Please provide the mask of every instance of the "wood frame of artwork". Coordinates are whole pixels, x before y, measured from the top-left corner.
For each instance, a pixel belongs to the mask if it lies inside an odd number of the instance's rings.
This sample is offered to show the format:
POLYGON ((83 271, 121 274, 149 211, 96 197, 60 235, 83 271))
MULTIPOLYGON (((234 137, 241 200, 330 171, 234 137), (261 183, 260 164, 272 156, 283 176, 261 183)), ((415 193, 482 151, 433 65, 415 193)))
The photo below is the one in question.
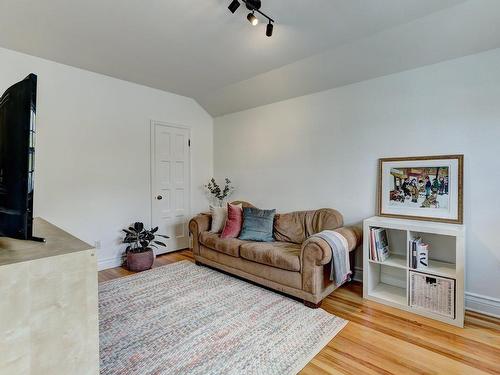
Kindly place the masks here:
MULTIPOLYGON (((439 155, 437 156, 401 157, 383 158, 379 159, 378 172, 377 213, 378 216, 399 218, 459 224, 463 224, 463 169, 464 155, 439 155), (398 207, 394 208, 388 207, 388 202, 393 199, 388 197, 389 194, 387 178, 387 165, 396 165, 406 169, 410 168, 423 169, 429 163, 430 167, 438 165, 448 162, 449 167, 450 179, 454 186, 450 193, 448 210, 449 214, 441 216, 438 209, 434 208, 435 212, 429 211, 429 215, 426 215, 423 207, 407 209, 405 213, 405 207, 398 207)), ((404 195, 403 202, 406 197, 404 195)), ((429 207, 430 211, 433 208, 429 207)))

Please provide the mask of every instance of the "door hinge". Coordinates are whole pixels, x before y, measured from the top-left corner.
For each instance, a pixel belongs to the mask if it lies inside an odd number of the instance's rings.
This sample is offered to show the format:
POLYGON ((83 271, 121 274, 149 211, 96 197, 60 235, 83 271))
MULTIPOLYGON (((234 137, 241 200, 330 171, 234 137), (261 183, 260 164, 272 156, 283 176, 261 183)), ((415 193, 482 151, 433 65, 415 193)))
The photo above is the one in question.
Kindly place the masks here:
POLYGON ((188 147, 192 146, 191 145, 191 141, 192 140, 188 139, 188 147))

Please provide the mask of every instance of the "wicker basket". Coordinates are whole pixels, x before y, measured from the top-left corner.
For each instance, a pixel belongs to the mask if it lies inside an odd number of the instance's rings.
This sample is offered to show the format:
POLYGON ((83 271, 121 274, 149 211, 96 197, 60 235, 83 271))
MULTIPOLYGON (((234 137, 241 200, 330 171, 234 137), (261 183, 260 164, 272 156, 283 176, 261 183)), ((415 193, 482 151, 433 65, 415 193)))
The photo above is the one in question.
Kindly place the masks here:
POLYGON ((455 317, 455 280, 418 272, 410 271, 410 306, 413 308, 418 308, 448 317, 454 319, 455 317))

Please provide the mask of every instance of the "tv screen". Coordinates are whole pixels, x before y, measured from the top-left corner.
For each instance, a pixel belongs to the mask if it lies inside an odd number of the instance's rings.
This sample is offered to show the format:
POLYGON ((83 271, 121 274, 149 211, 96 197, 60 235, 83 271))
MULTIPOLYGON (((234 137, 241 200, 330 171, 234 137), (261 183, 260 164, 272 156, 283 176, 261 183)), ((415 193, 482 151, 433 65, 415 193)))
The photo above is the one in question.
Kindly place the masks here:
POLYGON ((31 73, 28 77, 7 89, 0 99, 0 235, 21 239, 32 239, 34 171, 34 152, 37 76, 31 73))

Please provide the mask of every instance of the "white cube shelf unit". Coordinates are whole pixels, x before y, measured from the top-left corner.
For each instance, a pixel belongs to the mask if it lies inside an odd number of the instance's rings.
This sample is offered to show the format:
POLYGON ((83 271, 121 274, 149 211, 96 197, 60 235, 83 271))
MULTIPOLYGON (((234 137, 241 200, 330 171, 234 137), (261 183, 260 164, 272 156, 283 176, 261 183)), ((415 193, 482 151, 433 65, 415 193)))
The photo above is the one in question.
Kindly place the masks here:
MULTIPOLYGON (((389 218, 375 216, 364 221, 363 264, 363 294, 364 298, 434 319, 457 326, 463 327, 464 317, 464 285, 465 263, 465 227, 462 225, 434 222, 389 218), (438 280, 453 280, 454 292, 452 303, 454 311, 449 315, 433 311, 428 307, 411 307, 410 302, 411 285, 410 281, 413 271, 423 275, 431 281, 438 280), (370 259, 370 228, 386 228, 390 251, 390 257, 382 262, 370 259), (425 243, 429 244, 429 264, 426 270, 410 268, 410 260, 411 254, 410 241, 420 236, 425 243)), ((428 301, 430 307, 433 301, 428 301)))

